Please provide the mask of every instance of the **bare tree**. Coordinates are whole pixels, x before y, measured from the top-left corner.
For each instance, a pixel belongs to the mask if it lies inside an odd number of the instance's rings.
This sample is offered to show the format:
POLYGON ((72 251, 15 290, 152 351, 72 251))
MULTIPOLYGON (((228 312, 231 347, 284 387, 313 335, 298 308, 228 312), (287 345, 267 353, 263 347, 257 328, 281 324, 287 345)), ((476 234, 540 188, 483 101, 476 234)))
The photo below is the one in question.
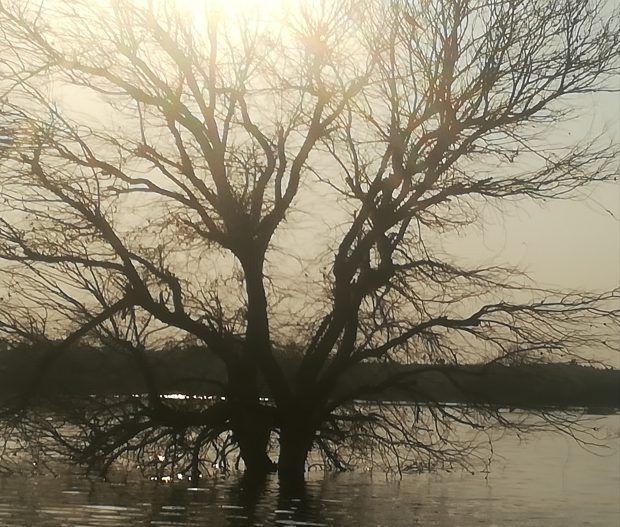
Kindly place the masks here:
POLYGON ((506 267, 466 268, 436 249, 441 236, 481 223, 483 206, 518 200, 569 199, 591 184, 613 180, 617 173, 617 149, 600 138, 573 144, 545 140, 568 116, 572 96, 606 90, 619 68, 619 14, 597 1, 502 0, 366 1, 318 2, 284 11, 280 21, 228 20, 210 12, 198 24, 166 2, 45 2, 40 6, 16 0, 0 2, 3 101, 0 234, 1 279, 8 294, 0 308, 0 328, 11 342, 29 341, 51 349, 40 372, 64 350, 86 338, 125 348, 142 367, 149 392, 147 400, 106 420, 93 422, 79 453, 112 460, 122 452, 167 436, 191 458, 195 473, 203 447, 217 445, 220 453, 237 449, 247 469, 260 473, 274 468, 268 454, 270 435, 276 432, 281 475, 301 476, 312 448, 322 451, 326 465, 341 469, 372 457, 375 450, 400 469, 423 465, 433 459, 459 460, 470 451, 449 433, 455 423, 479 430, 506 420, 490 408, 453 408, 438 402, 409 407, 361 406, 354 401, 375 398, 396 385, 411 390, 413 398, 428 401, 428 394, 416 392, 416 378, 428 368, 448 376, 463 363, 496 364, 518 356, 523 362, 569 360, 596 346, 617 349, 618 293, 572 294, 537 289, 517 270, 506 267), (225 399, 189 408, 166 402, 144 364, 144 350, 176 338, 190 338, 219 359, 226 369, 225 399), (344 388, 343 380, 364 363, 376 364, 381 378, 344 388), (293 349, 295 372, 286 371, 282 349, 293 349))

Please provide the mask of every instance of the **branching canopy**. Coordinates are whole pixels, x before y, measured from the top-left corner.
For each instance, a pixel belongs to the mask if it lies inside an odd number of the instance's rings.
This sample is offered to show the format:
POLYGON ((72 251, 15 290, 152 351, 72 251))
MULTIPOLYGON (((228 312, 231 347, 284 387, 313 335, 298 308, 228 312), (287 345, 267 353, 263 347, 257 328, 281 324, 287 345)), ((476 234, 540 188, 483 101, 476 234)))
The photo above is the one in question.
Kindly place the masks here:
POLYGON ((127 350, 142 368, 150 394, 142 409, 113 413, 106 426, 93 422, 81 455, 112 459, 136 437, 182 437, 188 453, 219 440, 219 448, 237 447, 248 468, 256 458, 247 438, 257 438, 264 455, 272 431, 279 433, 281 458, 292 440, 306 453, 315 444, 333 467, 348 465, 335 446, 342 438, 354 438, 353 461, 369 440, 453 459, 438 423, 460 422, 479 429, 501 420, 496 412, 449 409, 438 401, 412 410, 405 426, 401 410, 362 408, 353 401, 376 397, 392 386, 413 386, 420 363, 447 373, 461 365, 585 360, 593 348, 617 349, 618 293, 566 293, 538 289, 517 269, 501 266, 469 268, 438 249, 438 239, 482 222, 481 208, 511 201, 569 199, 591 184, 616 180, 619 152, 602 137, 574 144, 549 139, 568 117, 576 95, 606 90, 619 70, 620 32, 618 11, 596 0, 459 0, 298 2, 267 21, 258 12, 230 21, 210 11, 193 20, 169 2, 0 1, 0 260, 0 332, 10 345, 26 342, 50 348, 39 375, 61 352, 85 340, 127 350), (224 365, 226 401, 189 409, 171 405, 149 372, 144 353, 173 341, 204 347, 224 365), (343 389, 343 379, 365 363, 396 366, 380 378, 343 389))

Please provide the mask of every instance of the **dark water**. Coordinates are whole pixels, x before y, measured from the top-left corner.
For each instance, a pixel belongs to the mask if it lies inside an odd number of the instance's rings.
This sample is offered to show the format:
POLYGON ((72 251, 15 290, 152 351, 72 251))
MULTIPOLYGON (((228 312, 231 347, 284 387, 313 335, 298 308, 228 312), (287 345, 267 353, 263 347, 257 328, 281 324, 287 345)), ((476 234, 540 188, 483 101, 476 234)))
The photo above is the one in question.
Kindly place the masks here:
POLYGON ((597 455, 587 451, 568 439, 550 434, 538 435, 523 443, 514 437, 505 437, 496 444, 496 454, 489 474, 468 474, 461 471, 430 475, 408 475, 401 481, 386 481, 382 475, 344 474, 334 477, 312 472, 305 494, 292 496, 280 491, 276 477, 257 487, 237 478, 210 480, 200 490, 182 482, 171 484, 136 481, 112 484, 65 474, 57 477, 0 477, 0 525, 10 527, 109 526, 210 526, 380 526, 395 527, 415 525, 432 526, 530 526, 559 527, 584 525, 614 527, 620 526, 620 445, 618 439, 620 416, 603 418, 603 426, 609 430, 608 449, 597 455))

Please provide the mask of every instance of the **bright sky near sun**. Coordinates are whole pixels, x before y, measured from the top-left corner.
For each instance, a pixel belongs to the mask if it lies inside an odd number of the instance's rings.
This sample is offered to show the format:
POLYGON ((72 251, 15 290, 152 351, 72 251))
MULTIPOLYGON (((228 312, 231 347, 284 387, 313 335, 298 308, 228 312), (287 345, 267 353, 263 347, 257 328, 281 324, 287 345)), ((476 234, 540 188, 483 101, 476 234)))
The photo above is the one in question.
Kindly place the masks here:
POLYGON ((278 10, 299 0, 174 0, 181 10, 186 11, 195 18, 195 22, 199 26, 204 23, 206 14, 216 14, 230 20, 240 16, 244 16, 251 13, 254 16, 267 14, 271 11, 278 10))
POLYGON ((192 11, 202 11, 205 7, 210 9, 213 8, 231 12, 240 11, 247 9, 254 9, 258 7, 262 9, 277 4, 282 3, 283 0, 176 0, 177 4, 183 8, 192 11))

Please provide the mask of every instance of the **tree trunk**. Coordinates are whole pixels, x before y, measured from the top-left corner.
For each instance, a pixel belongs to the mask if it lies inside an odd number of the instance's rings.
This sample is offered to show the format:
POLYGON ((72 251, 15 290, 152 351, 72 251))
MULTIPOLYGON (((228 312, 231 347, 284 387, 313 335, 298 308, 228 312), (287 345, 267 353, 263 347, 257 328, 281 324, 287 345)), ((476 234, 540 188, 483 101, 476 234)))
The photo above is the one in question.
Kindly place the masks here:
POLYGON ((241 457, 245 465, 246 472, 251 475, 261 475, 275 472, 276 466, 274 462, 268 456, 270 429, 263 420, 257 417, 256 412, 247 411, 245 412, 240 412, 233 422, 233 432, 236 438, 239 448, 241 457))
POLYGON ((246 472, 257 474, 267 474, 275 471, 275 465, 268 455, 270 433, 272 428, 265 408, 260 406, 257 382, 256 365, 244 361, 239 363, 236 369, 229 372, 229 386, 227 398, 231 408, 231 429, 240 451, 240 455, 245 465, 246 472))
POLYGON ((280 436, 280 449, 278 463, 278 474, 282 485, 290 489, 303 488, 307 458, 312 446, 314 431, 305 426, 300 426, 300 422, 296 421, 282 428, 280 436))

